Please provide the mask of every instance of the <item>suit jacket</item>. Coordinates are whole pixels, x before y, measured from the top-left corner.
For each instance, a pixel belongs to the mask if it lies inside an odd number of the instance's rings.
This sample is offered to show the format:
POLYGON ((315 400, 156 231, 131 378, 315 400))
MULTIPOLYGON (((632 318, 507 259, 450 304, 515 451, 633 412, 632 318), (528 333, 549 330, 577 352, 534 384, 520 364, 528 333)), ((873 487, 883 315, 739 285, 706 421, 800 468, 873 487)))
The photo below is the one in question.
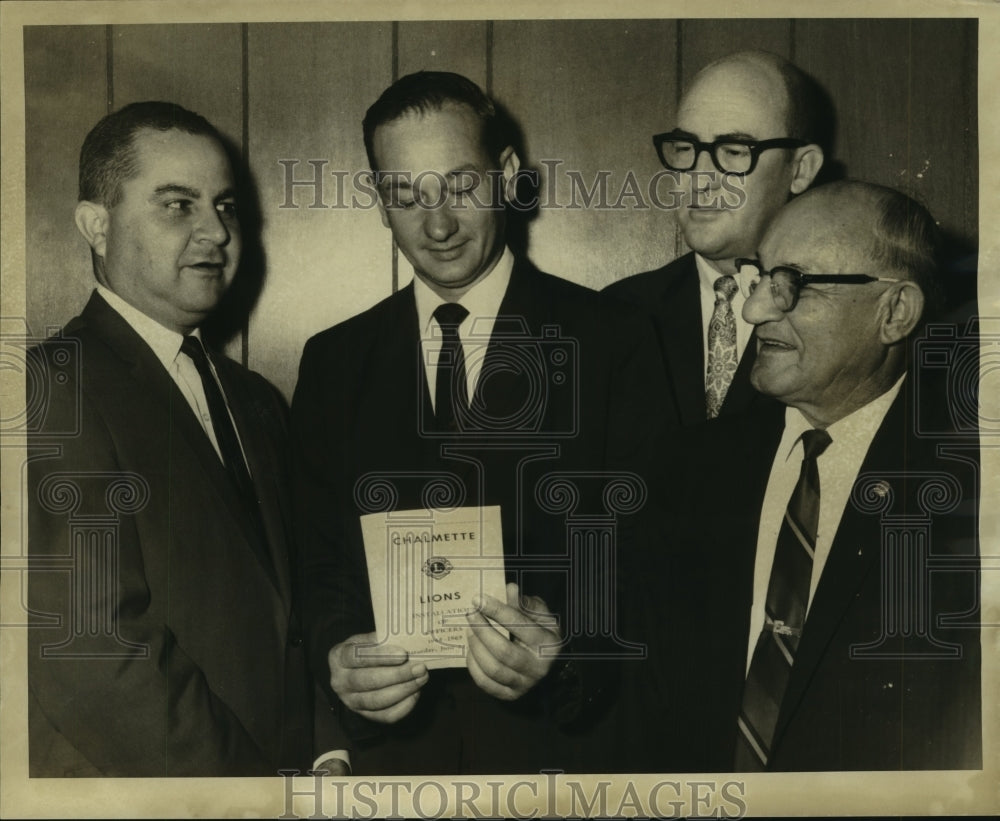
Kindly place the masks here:
MULTIPOLYGON (((699 278, 694 252, 690 252, 658 269, 628 277, 607 287, 604 292, 640 307, 653 318, 669 383, 671 420, 674 425, 686 427, 704 422, 706 418, 705 387, 706 366, 704 349, 699 278)), ((742 356, 720 412, 720 416, 739 414, 759 404, 773 401, 755 391, 748 380, 757 353, 755 339, 751 338, 742 356)))
POLYGON ((229 402, 259 497, 263 532, 237 494, 199 421, 160 361, 123 318, 95 293, 80 316, 31 353, 39 380, 28 390, 43 402, 31 437, 29 530, 31 627, 29 631, 30 755, 31 775, 182 776, 275 775, 279 767, 307 767, 311 761, 311 720, 301 632, 292 611, 287 474, 287 411, 276 391, 263 378, 222 357, 212 357, 229 402))
MULTIPOLYGON (((664 404, 652 328, 629 310, 582 287, 542 273, 520 260, 515 266, 485 357, 472 405, 483 415, 473 429, 442 438, 433 433, 433 415, 423 370, 413 287, 406 287, 369 310, 310 339, 304 351, 292 410, 298 521, 303 560, 308 641, 315 674, 328 687, 327 651, 352 635, 374 629, 359 515, 372 511, 379 494, 365 479, 383 481, 388 506, 398 509, 427 507, 428 484, 440 478, 455 504, 501 506, 508 581, 520 577, 523 593, 540 595, 553 612, 565 618, 571 579, 566 517, 594 513, 623 515, 605 489, 615 475, 630 471, 628 485, 658 451, 664 404), (546 477, 558 472, 577 488, 578 500, 571 512, 538 499, 546 477)), ((393 726, 366 726, 347 710, 341 711, 355 738, 355 773, 537 772, 542 767, 582 768, 585 743, 564 744, 547 721, 565 707, 566 690, 547 680, 516 703, 502 703, 478 690, 465 669, 433 671, 413 714, 393 726)), ((608 696, 603 684, 573 688, 590 705, 608 696)), ((604 680, 595 667, 582 662, 579 676, 604 680)), ((603 581, 612 584, 613 564, 603 581)))
MULTIPOLYGON (((912 376, 886 415, 866 455, 811 604, 779 717, 769 770, 878 770, 976 768, 981 766, 979 604, 977 531, 978 441, 916 435, 912 412, 912 376)), ((732 771, 748 644, 757 640, 761 625, 750 625, 755 551, 764 490, 783 427, 783 408, 707 424, 678 444, 677 477, 667 494, 662 552, 652 554, 645 577, 669 606, 643 611, 651 657, 630 681, 637 715, 651 731, 634 748, 638 770, 732 771), (705 466, 717 466, 727 477, 725 488, 705 466)), ((639 601, 650 601, 648 589, 639 601)))

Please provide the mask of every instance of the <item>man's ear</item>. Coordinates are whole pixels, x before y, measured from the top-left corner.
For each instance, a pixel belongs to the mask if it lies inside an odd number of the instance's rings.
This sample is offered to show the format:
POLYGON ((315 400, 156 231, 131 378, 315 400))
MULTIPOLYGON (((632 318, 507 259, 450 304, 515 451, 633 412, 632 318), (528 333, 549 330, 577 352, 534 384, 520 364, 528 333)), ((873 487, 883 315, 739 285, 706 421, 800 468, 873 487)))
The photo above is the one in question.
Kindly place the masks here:
POLYGON ((82 200, 76 206, 74 217, 77 228, 91 247, 94 253, 103 259, 106 251, 106 237, 110 220, 110 216, 106 207, 98 203, 82 200))
POLYGON ((810 186, 822 167, 824 160, 824 154, 822 148, 814 143, 795 149, 793 157, 793 175, 790 186, 791 194, 799 194, 803 192, 810 186))
POLYGON ((507 146, 501 153, 499 158, 501 171, 503 180, 503 186, 504 200, 508 202, 516 200, 516 182, 517 174, 520 168, 520 160, 513 146, 507 146))
POLYGON ((883 344, 892 345, 905 339, 918 325, 924 311, 925 299, 921 288, 913 281, 905 280, 895 284, 882 296, 884 313, 880 328, 880 340, 883 344))

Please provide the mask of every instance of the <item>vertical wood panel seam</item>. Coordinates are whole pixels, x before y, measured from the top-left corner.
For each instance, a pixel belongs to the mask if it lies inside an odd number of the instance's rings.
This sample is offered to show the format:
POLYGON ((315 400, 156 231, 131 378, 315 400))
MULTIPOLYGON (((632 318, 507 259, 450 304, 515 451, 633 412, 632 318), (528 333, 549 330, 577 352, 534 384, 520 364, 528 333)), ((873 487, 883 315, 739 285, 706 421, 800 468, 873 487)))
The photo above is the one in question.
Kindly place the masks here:
MULTIPOLYGON (((677 20, 675 30, 675 53, 676 57, 675 78, 675 95, 674 104, 675 120, 683 90, 683 20, 677 20)), ((682 248, 682 241, 679 221, 675 217, 674 222, 674 235, 673 260, 680 256, 682 248)))
POLYGON ((114 109, 114 68, 113 61, 114 57, 113 52, 113 26, 108 24, 105 28, 106 52, 106 110, 109 115, 114 109))
POLYGON ((977 259, 976 265, 978 270, 978 248, 980 235, 978 222, 979 208, 979 139, 978 94, 980 73, 979 68, 979 23, 977 19, 965 20, 965 53, 963 63, 963 80, 972 80, 964 83, 964 117, 966 125, 963 144, 965 175, 963 190, 963 213, 962 226, 967 238, 976 237, 977 259), (975 157, 975 164, 969 162, 970 157, 975 157), (975 203, 974 207, 970 209, 970 199, 975 203))
MULTIPOLYGON (((249 26, 244 22, 241 26, 241 143, 243 168, 249 179, 250 173, 249 124, 249 26)), ((249 313, 243 320, 241 328, 241 360, 244 367, 249 367, 249 313)))
MULTIPOLYGON (((393 21, 391 28, 391 80, 394 84, 399 77, 399 21, 393 21)), ((394 238, 391 238, 391 292, 396 293, 399 289, 399 274, 398 247, 394 238)))
POLYGON ((486 92, 487 96, 492 98, 493 92, 493 66, 494 24, 492 20, 486 20, 485 36, 486 92))

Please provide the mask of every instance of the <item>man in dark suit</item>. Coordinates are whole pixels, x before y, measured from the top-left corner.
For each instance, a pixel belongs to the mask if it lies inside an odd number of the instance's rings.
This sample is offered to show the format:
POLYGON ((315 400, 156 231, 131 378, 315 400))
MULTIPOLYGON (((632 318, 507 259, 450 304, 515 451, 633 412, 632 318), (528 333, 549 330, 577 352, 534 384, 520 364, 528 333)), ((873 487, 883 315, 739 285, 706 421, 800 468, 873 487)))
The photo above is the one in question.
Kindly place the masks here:
POLYGON ((29 719, 32 776, 275 776, 281 767, 306 768, 312 759, 309 687, 300 632, 291 608, 286 409, 274 388, 262 378, 220 355, 206 354, 198 330, 228 289, 240 260, 241 238, 231 164, 218 131, 204 119, 172 103, 148 102, 131 104, 101 120, 87 136, 81 154, 77 226, 92 249, 97 287, 80 316, 33 352, 34 372, 48 379, 32 387, 47 403, 30 438, 29 719))
MULTIPOLYGON (((650 652, 638 709, 651 733, 636 745, 636 767, 655 770, 874 770, 975 768, 981 767, 979 603, 977 531, 978 437, 950 428, 931 429, 920 416, 928 394, 939 404, 943 394, 925 363, 942 363, 941 353, 911 357, 910 344, 939 298, 933 219, 924 208, 897 191, 863 183, 837 182, 811 190, 781 210, 761 243, 759 258, 741 265, 760 280, 743 310, 756 329, 758 353, 751 376, 753 386, 782 405, 703 426, 686 437, 673 465, 677 477, 663 497, 663 550, 650 556, 647 574, 662 595, 644 615, 650 652), (718 470, 734 492, 717 496, 718 470)), ((914 349, 940 348, 941 333, 929 332, 914 349)))
POLYGON ((740 318, 748 287, 735 268, 734 259, 754 255, 769 220, 790 197, 809 188, 823 163, 830 127, 824 93, 796 66, 772 54, 742 51, 712 63, 697 74, 681 100, 676 129, 653 138, 663 165, 684 176, 683 200, 676 216, 690 252, 661 268, 627 278, 608 287, 606 291, 653 313, 672 392, 671 422, 687 427, 716 416, 742 412, 760 399, 748 381, 755 354, 751 325, 740 318))
POLYGON ((553 727, 578 719, 607 694, 586 658, 569 662, 570 651, 614 644, 614 545, 592 566, 567 535, 567 520, 602 515, 602 527, 642 500, 642 467, 655 449, 662 410, 652 329, 627 309, 582 287, 540 272, 507 249, 505 203, 513 194, 519 162, 489 99, 470 80, 452 73, 422 72, 397 80, 368 111, 363 128, 384 222, 415 271, 415 281, 376 306, 308 341, 292 406, 296 486, 306 595, 306 624, 313 667, 353 735, 353 771, 371 773, 536 772, 543 768, 575 769, 589 765, 585 755, 602 754, 578 739, 570 745, 553 727), (431 671, 398 648, 381 647, 379 657, 357 655, 357 647, 377 640, 359 515, 375 510, 431 507, 436 483, 439 506, 500 505, 507 576, 507 601, 489 598, 469 614, 467 667, 431 671))

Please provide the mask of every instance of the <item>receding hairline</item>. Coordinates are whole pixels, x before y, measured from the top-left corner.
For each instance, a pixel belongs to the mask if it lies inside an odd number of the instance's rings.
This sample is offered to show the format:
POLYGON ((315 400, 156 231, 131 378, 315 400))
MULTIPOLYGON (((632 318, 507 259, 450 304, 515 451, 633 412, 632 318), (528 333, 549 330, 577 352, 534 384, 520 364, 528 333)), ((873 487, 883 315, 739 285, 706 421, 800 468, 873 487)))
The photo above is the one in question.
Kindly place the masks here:
POLYGON ((806 78, 805 73, 790 61, 780 56, 769 52, 754 50, 748 50, 729 54, 715 60, 698 71, 684 90, 680 102, 680 108, 687 102, 691 94, 702 84, 723 70, 740 69, 755 71, 758 77, 763 76, 768 77, 781 91, 781 99, 778 105, 778 118, 783 120, 786 127, 791 127, 793 114, 793 85, 797 82, 796 77, 806 78))
POLYGON ((782 87, 787 108, 789 91, 785 72, 795 69, 794 65, 785 59, 771 53, 758 51, 744 51, 724 56, 706 65, 695 74, 684 93, 685 97, 701 83, 714 74, 725 69, 745 67, 766 72, 782 87))

